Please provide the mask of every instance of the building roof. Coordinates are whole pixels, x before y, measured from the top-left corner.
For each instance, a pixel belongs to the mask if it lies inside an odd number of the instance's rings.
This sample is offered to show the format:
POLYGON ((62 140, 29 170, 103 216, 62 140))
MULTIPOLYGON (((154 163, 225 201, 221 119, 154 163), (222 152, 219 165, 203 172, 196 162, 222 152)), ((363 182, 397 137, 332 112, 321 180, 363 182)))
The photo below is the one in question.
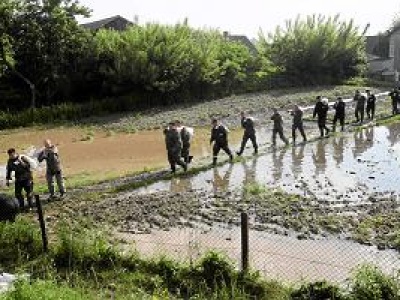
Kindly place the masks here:
POLYGON ((108 28, 108 25, 116 21, 121 21, 126 24, 125 28, 127 25, 134 24, 128 20, 124 18, 119 15, 116 16, 115 16, 107 18, 92 22, 83 24, 81 25, 84 27, 91 30, 98 30, 102 28, 108 28))

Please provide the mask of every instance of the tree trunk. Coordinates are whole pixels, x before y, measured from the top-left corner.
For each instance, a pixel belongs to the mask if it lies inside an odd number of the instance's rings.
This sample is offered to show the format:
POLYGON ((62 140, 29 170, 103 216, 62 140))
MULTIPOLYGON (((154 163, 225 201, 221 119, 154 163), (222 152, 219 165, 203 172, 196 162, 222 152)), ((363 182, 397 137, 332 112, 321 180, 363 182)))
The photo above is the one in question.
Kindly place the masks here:
POLYGON ((3 47, 0 47, 1 56, 8 69, 18 77, 21 79, 29 86, 31 94, 31 107, 33 110, 36 106, 36 89, 34 84, 26 77, 15 69, 15 67, 11 64, 9 62, 6 57, 5 51, 4 51, 3 47))

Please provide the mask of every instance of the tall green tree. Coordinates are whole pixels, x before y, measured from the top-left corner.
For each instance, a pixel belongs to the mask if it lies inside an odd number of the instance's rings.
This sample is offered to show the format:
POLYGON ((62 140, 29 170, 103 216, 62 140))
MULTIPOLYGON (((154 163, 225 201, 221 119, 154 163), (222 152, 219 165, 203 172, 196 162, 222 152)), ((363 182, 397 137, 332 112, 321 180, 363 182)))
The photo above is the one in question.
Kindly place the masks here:
POLYGON ((37 92, 43 99, 49 99, 57 87, 57 83, 65 77, 74 65, 74 60, 86 45, 87 34, 78 24, 75 17, 79 15, 88 16, 89 11, 76 1, 68 0, 7 0, 14 4, 16 8, 12 12, 11 16, 4 29, 5 35, 10 38, 14 62, 10 71, 20 78, 29 86, 31 93, 30 107, 35 107, 37 92))
POLYGON ((304 19, 298 18, 293 21, 287 21, 285 28, 278 27, 274 33, 267 36, 260 34, 260 46, 262 55, 270 59, 272 63, 282 70, 283 73, 297 81, 306 84, 331 83, 338 82, 356 76, 362 75, 365 69, 366 63, 365 45, 363 33, 354 25, 353 21, 345 22, 340 20, 338 15, 334 17, 327 17, 313 15, 304 19))

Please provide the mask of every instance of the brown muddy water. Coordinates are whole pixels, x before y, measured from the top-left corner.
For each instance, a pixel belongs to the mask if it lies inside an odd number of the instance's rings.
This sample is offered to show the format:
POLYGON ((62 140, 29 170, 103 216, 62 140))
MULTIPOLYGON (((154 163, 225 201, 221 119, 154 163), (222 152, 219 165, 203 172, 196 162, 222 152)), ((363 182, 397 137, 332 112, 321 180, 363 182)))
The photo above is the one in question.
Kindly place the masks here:
MULTIPOLYGON (((108 132, 101 130, 69 127, 45 130, 39 129, 29 129, 8 131, 0 136, 0 164, 0 180, 4 181, 5 173, 6 152, 8 148, 13 147, 21 153, 26 153, 32 155, 40 149, 44 139, 49 138, 58 146, 63 165, 64 174, 67 178, 71 176, 82 175, 93 177, 98 180, 105 179, 111 176, 122 176, 126 174, 153 168, 162 168, 167 166, 164 138, 162 131, 141 131, 134 134, 108 132)), ((211 150, 209 143, 209 129, 196 129, 192 147, 193 155, 197 158, 209 155, 211 150)), ((232 131, 230 137, 233 144, 238 144, 241 137, 241 131, 232 131)), ((36 172, 37 176, 43 179, 43 164, 36 172)))
POLYGON ((209 192, 218 191, 236 190, 247 184, 256 183, 282 189, 287 192, 316 197, 320 200, 326 200, 330 204, 337 203, 355 204, 368 202, 371 197, 389 195, 396 197, 400 191, 399 175, 400 171, 400 124, 394 124, 389 126, 377 126, 354 132, 341 134, 334 137, 321 139, 311 143, 298 145, 269 151, 265 154, 247 159, 240 163, 224 165, 188 178, 178 178, 168 181, 161 181, 141 189, 138 193, 148 193, 169 190, 173 192, 192 190, 205 190, 209 192))

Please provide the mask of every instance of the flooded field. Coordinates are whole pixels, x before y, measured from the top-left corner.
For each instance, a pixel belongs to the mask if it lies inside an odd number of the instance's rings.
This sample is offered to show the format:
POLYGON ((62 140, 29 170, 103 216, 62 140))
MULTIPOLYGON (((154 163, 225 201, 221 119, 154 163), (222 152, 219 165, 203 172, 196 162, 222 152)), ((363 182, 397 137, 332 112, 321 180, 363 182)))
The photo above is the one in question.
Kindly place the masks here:
POLYGON ((200 174, 191 178, 177 178, 170 181, 159 182, 142 189, 141 193, 169 190, 174 193, 192 189, 211 192, 221 190, 234 190, 242 187, 246 184, 255 182, 273 187, 278 187, 288 192, 317 197, 332 202, 344 202, 349 201, 355 204, 360 201, 366 202, 371 197, 390 194, 397 195, 400 190, 398 179, 400 172, 400 123, 389 126, 370 127, 361 131, 341 134, 336 137, 321 139, 312 143, 277 149, 270 149, 269 153, 235 164, 228 164, 200 174))
MULTIPOLYGON (((36 129, 16 130, 0 136, 0 161, 1 165, 0 170, 2 180, 5 175, 5 165, 7 158, 6 150, 12 146, 22 153, 33 154, 36 150, 41 149, 44 138, 50 138, 59 148, 66 177, 82 174, 89 176, 95 176, 97 180, 106 179, 109 175, 118 176, 147 169, 167 167, 167 163, 165 145, 162 130, 143 131, 133 134, 108 132, 98 129, 91 129, 67 127, 45 130, 36 129)), ((209 129, 197 129, 192 146, 193 155, 197 158, 209 155, 211 149, 209 145, 209 129)), ((238 144, 241 137, 241 131, 232 131, 231 136, 232 144, 238 144)), ((44 177, 39 168, 38 177, 44 177)))

